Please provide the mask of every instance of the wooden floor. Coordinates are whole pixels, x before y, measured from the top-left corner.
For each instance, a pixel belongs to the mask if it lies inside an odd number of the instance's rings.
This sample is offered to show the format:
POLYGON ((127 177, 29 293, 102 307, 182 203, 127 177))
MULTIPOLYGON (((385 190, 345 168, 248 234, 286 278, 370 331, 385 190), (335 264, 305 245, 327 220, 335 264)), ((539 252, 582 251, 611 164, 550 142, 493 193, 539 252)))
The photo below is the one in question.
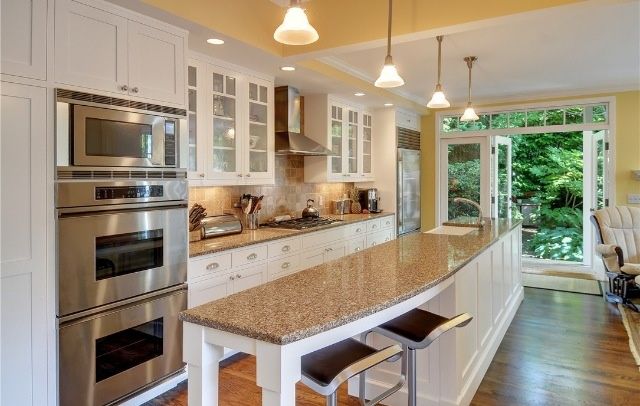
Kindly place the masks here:
MULTIPOLYGON (((629 350, 628 339, 616 307, 596 296, 529 288, 525 288, 525 298, 473 400, 474 405, 640 405, 640 374, 629 350)), ((260 392, 255 383, 255 362, 253 357, 246 356, 226 365, 221 372, 220 406, 260 405, 260 392)), ((173 390, 149 402, 148 405, 187 406, 186 396, 187 386, 184 382, 173 390)), ((323 399, 299 384, 297 388, 297 406, 324 405, 323 399)), ((341 388, 340 405, 358 405, 357 401, 347 396, 345 388, 341 388)))

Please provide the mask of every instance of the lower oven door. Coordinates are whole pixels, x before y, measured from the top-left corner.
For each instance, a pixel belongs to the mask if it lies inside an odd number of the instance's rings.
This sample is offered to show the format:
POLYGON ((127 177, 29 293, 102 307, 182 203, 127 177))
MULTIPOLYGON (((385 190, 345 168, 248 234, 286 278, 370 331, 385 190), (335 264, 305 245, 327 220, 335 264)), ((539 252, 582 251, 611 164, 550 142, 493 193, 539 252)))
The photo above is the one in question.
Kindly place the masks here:
POLYGON ((183 206, 151 207, 117 211, 108 211, 73 214, 58 214, 58 315, 63 316, 183 283, 186 279, 188 250, 187 221, 187 209, 183 206))
POLYGON ((186 308, 187 300, 186 290, 180 290, 157 296, 120 308, 108 311, 63 324, 59 329, 59 405, 103 405, 109 403, 135 391, 182 368, 182 324, 178 319, 178 313, 186 308))

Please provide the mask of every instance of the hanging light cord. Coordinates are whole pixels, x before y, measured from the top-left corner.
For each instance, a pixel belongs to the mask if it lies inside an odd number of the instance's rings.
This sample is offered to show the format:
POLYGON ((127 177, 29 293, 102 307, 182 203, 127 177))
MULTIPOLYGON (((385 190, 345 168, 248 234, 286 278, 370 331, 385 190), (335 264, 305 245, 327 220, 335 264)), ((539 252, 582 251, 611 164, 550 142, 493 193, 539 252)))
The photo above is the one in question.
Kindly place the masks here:
POLYGON ((438 77, 437 81, 436 90, 439 91, 441 90, 441 45, 443 38, 443 36, 437 36, 436 38, 438 42, 438 77))
POLYGON ((392 0, 389 0, 388 22, 388 28, 387 49, 387 54, 386 58, 385 63, 386 65, 388 59, 390 63, 391 55, 391 36, 392 14, 392 0))
POLYGON ((471 74, 473 62, 477 60, 477 58, 473 56, 469 57, 465 57, 464 60, 466 61, 468 68, 468 103, 470 106, 471 102, 471 93, 472 73, 471 74))

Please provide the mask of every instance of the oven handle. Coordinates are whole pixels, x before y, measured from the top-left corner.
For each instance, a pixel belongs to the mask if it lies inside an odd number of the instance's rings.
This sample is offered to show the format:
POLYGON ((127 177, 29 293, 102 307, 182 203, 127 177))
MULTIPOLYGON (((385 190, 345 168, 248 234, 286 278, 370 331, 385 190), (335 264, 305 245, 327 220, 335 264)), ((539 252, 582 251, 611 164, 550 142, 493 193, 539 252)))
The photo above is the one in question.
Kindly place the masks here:
POLYGON ((180 201, 175 201, 173 204, 167 201, 130 204, 107 205, 99 206, 88 206, 65 208, 61 208, 57 209, 58 218, 81 216, 86 214, 97 215, 102 213, 115 212, 130 212, 141 211, 158 210, 182 208, 187 208, 188 204, 187 201, 182 200, 180 201))
POLYGON ((58 328, 64 328, 96 318, 102 317, 107 314, 116 312, 125 307, 129 307, 131 304, 144 301, 150 298, 158 299, 175 294, 175 292, 182 290, 187 290, 187 284, 182 284, 152 292, 140 295, 113 303, 64 316, 57 319, 58 328))

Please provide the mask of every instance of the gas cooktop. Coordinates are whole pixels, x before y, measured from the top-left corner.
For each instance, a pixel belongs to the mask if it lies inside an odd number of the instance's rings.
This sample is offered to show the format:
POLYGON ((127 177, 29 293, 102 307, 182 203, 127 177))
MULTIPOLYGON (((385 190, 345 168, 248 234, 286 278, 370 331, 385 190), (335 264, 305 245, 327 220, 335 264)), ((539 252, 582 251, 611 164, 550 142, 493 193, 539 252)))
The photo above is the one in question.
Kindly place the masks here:
POLYGON ((298 218, 276 222, 270 222, 262 224, 261 226, 264 227, 280 228, 301 230, 311 228, 327 225, 342 221, 343 220, 339 220, 327 217, 308 217, 306 218, 298 218))

